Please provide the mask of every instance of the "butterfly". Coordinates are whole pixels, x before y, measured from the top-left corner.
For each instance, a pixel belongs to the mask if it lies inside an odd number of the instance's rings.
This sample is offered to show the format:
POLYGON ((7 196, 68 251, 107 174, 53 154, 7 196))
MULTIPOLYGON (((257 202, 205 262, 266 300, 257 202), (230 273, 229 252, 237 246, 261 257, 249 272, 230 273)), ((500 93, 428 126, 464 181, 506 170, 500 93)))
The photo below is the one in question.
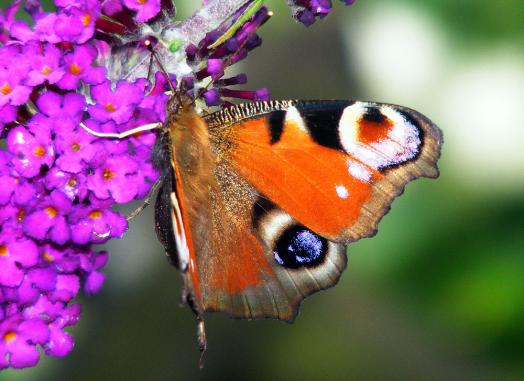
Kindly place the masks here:
POLYGON ((206 346, 203 313, 207 311, 222 311, 232 317, 249 319, 272 318, 292 322, 297 314, 300 302, 309 295, 335 285, 346 267, 346 244, 374 235, 379 221, 389 209, 394 198, 401 194, 408 182, 419 177, 438 177, 437 162, 442 141, 442 133, 428 118, 409 108, 388 104, 343 100, 311 101, 283 100, 240 104, 201 117, 191 102, 177 101, 157 139, 154 161, 162 174, 155 209, 155 229, 167 256, 182 274, 183 284, 182 297, 195 313, 198 321, 198 341, 202 352, 206 346))

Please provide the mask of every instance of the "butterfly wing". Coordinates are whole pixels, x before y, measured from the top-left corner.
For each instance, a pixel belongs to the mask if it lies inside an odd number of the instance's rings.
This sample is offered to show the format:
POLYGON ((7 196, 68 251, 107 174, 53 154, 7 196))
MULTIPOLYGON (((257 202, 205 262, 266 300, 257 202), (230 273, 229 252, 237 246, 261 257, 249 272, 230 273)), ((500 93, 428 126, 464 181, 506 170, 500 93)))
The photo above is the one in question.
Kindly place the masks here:
POLYGON ((430 121, 418 112, 399 106, 347 101, 322 101, 292 102, 269 102, 261 106, 253 105, 248 110, 228 109, 208 117, 211 134, 223 149, 219 151, 220 160, 227 162, 256 189, 315 232, 333 241, 346 243, 374 234, 378 222, 388 209, 393 199, 402 192, 407 182, 418 177, 438 177, 436 162, 440 154, 441 132, 430 121), (227 122, 234 119, 236 123, 228 125, 227 122), (266 109, 273 110, 265 114, 266 109))
POLYGON ((254 103, 232 107, 204 118, 209 127, 209 136, 216 162, 214 173, 216 184, 212 191, 212 225, 208 247, 198 254, 198 265, 202 290, 202 305, 204 309, 226 311, 232 316, 249 318, 268 317, 291 321, 296 314, 298 305, 308 294, 335 285, 346 265, 345 244, 375 233, 379 221, 389 208, 392 200, 402 192, 407 182, 418 177, 435 177, 439 174, 436 165, 440 153, 441 133, 430 121, 419 113, 399 106, 347 101, 276 101, 254 103))
POLYGON ((172 171, 171 184, 160 193, 159 218, 170 217, 174 238, 159 234, 167 251, 183 271, 188 300, 199 317, 201 311, 222 311, 239 318, 274 318, 292 322, 297 312, 299 303, 309 294, 335 285, 346 266, 345 244, 374 233, 379 220, 386 213, 392 200, 403 191, 405 184, 416 177, 436 177, 441 138, 440 131, 426 118, 415 111, 397 106, 345 101, 276 101, 251 103, 230 108, 201 119, 193 110, 186 110, 170 122, 171 161, 172 171))

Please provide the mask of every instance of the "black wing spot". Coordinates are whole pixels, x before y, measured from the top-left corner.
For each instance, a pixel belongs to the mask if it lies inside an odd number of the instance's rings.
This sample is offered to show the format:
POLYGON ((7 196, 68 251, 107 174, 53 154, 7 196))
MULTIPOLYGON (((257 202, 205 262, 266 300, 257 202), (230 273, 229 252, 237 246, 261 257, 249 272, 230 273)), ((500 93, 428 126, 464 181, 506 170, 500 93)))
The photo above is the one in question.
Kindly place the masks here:
POLYGON ((260 222, 264 216, 272 210, 276 208, 275 204, 265 197, 260 195, 256 201, 253 206, 252 216, 252 220, 253 226, 258 228, 260 222))
POLYGON ((270 144, 273 145, 279 141, 283 132, 284 126, 284 122, 286 114, 286 111, 277 110, 270 113, 269 116, 270 140, 270 144))
POLYGON ((285 230, 278 239, 273 250, 273 254, 276 262, 285 267, 295 269, 302 267, 315 267, 324 261, 328 248, 328 241, 324 238, 317 235, 302 225, 293 225, 285 230))
POLYGON ((386 120, 386 116, 382 113, 379 107, 378 107, 371 106, 366 108, 366 111, 362 117, 363 120, 369 122, 378 123, 376 124, 381 124, 386 120))
POLYGON ((296 106, 304 120, 311 137, 320 145, 336 150, 345 151, 340 140, 339 127, 340 120, 346 107, 347 107, 355 102, 350 101, 327 101, 323 102, 305 102, 296 106))

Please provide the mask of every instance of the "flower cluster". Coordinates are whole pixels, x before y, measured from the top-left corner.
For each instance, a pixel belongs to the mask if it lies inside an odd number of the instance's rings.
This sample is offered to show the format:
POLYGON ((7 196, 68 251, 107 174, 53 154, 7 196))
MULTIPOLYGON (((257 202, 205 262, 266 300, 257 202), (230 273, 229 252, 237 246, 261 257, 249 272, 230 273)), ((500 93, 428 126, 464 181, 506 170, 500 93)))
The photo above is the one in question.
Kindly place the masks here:
MULTIPOLYGON (((87 294, 98 293, 105 278, 100 270, 107 263, 108 253, 94 250, 94 245, 122 236, 127 229, 127 217, 111 209, 116 205, 144 198, 159 176, 150 159, 156 136, 153 131, 143 131, 122 139, 109 139, 87 132, 85 128, 104 133, 119 133, 147 124, 164 122, 166 118, 166 104, 173 86, 196 100, 202 99, 209 106, 228 106, 233 98, 260 100, 269 98, 266 88, 253 91, 230 89, 247 81, 244 73, 224 79, 226 68, 246 57, 262 41, 255 31, 271 16, 266 7, 261 7, 246 17, 246 9, 253 2, 246 0, 207 0, 199 11, 185 22, 173 24, 174 8, 170 0, 55 0, 56 12, 45 11, 37 0, 25 0, 24 10, 34 19, 31 24, 14 18, 23 1, 16 0, 0 13, 0 170, 0 368, 33 366, 40 360, 38 345, 50 356, 64 356, 73 348, 73 339, 64 329, 78 322, 81 306, 73 302, 81 289, 87 294)), ((326 14, 332 5, 328 1, 294 1, 302 9, 297 18, 308 25, 304 11, 314 16, 326 14)))
MULTIPOLYGON (((318 18, 322 18, 331 12, 332 8, 331 0, 288 0, 288 3, 292 9, 294 17, 305 25, 308 26, 312 25, 318 18)), ((340 0, 347 5, 353 4, 356 0, 340 0)))

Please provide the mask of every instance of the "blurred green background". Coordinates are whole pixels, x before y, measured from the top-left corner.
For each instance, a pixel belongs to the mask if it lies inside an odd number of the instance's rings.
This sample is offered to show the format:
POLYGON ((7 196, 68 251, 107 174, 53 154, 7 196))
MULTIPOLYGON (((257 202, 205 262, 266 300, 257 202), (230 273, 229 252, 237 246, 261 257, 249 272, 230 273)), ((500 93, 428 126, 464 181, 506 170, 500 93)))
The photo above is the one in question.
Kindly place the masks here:
MULTIPOLYGON (((335 3, 335 12, 309 29, 292 22, 284 0, 268 1, 276 15, 260 30, 265 44, 252 53, 240 69, 248 72, 251 87, 269 87, 274 98, 345 98, 399 103, 423 112, 443 129, 445 139, 438 181, 423 179, 409 185, 380 225, 378 236, 349 245, 349 265, 338 286, 306 300, 294 325, 273 321, 235 321, 218 314, 207 314, 209 348, 204 369, 199 371, 193 314, 178 307, 179 279, 175 269, 168 265, 154 236, 152 207, 133 222, 125 239, 107 245, 112 255, 106 285, 100 295, 83 299, 83 318, 73 330, 76 342, 74 352, 64 359, 45 358, 36 369, 1 372, 0 380, 308 380, 524 380, 524 120, 524 4, 523 0, 477 1, 436 0, 426 1, 359 0, 349 8, 335 3)), ((181 15, 189 15, 198 4, 178 0, 181 15)))

